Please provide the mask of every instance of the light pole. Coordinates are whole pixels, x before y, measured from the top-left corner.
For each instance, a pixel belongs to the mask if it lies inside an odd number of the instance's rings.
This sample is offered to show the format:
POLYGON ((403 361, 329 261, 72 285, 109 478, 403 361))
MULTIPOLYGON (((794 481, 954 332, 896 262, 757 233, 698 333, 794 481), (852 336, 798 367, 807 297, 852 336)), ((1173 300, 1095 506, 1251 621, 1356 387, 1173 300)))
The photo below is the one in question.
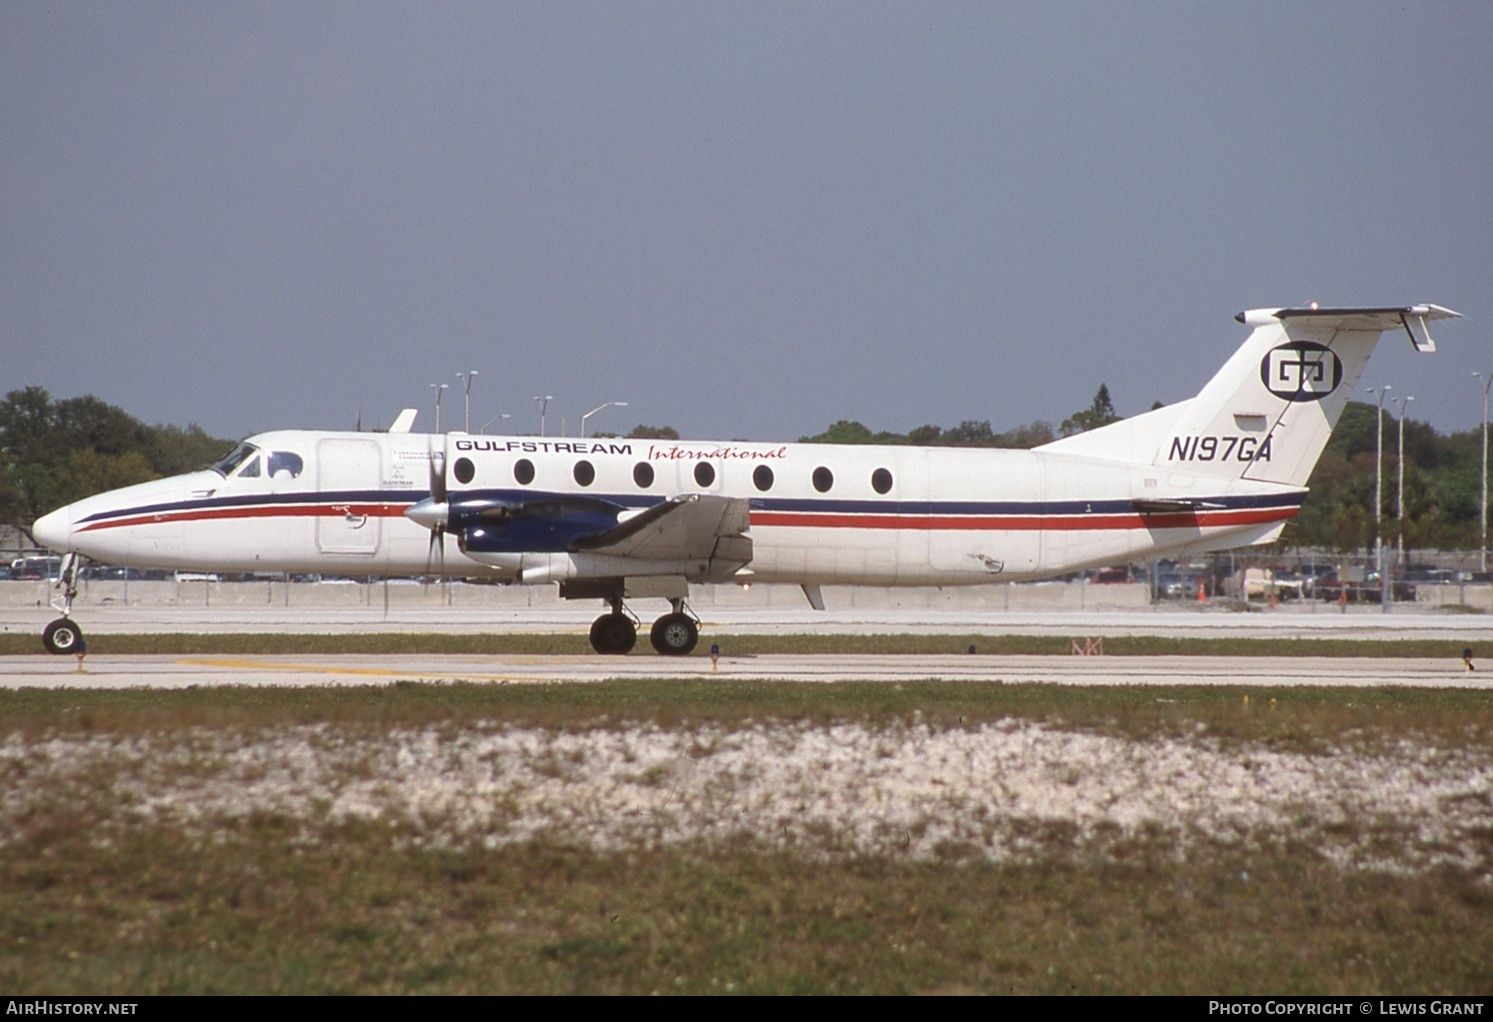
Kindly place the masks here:
POLYGON ((1389 605, 1387 598, 1388 589, 1383 585, 1384 575, 1384 563, 1381 527, 1382 505, 1382 414, 1384 399, 1392 388, 1389 384, 1379 388, 1367 388, 1367 393, 1377 394, 1378 400, 1376 411, 1376 464, 1374 517, 1375 521, 1375 562, 1380 575, 1381 585, 1381 606, 1387 612, 1389 605))
POLYGON ((1473 372, 1471 376, 1482 379, 1483 393, 1482 443, 1481 466, 1481 510, 1480 571, 1487 572, 1488 528, 1488 428, 1489 390, 1493 383, 1493 373, 1485 375, 1479 372, 1473 372))
POLYGON ((541 407, 540 413, 541 429, 541 437, 545 436, 546 424, 545 416, 548 402, 553 399, 551 395, 536 396, 532 399, 540 403, 541 407))
POLYGON ((1404 563, 1404 438, 1405 414, 1408 404, 1415 399, 1412 395, 1395 399, 1399 407, 1399 426, 1398 449, 1397 526, 1397 559, 1402 568, 1404 563))
POLYGON ((503 414, 496 415, 481 427, 480 433, 485 434, 487 427, 499 419, 508 419, 512 416, 506 413, 501 413, 503 414))
POLYGON ((609 407, 626 407, 629 402, 621 401, 612 401, 605 403, 589 412, 584 414, 581 418, 581 436, 583 439, 586 435, 586 421, 592 416, 609 407))
POLYGON ((440 420, 441 395, 443 391, 450 385, 443 383, 433 383, 429 385, 436 392, 435 409, 435 431, 438 435, 441 431, 440 420))
POLYGON ((478 371, 474 369, 466 373, 456 373, 457 378, 464 379, 465 385, 465 416, 464 431, 470 433, 470 395, 472 378, 478 375, 478 371))

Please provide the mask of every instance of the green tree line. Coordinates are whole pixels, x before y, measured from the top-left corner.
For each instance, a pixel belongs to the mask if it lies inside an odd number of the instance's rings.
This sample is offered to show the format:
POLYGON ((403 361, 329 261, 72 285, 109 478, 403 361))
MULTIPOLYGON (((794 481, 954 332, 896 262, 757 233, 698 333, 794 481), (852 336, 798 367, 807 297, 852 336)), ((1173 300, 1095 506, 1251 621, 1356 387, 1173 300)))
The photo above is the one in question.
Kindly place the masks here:
POLYGON ((10 392, 0 404, 0 522, 16 527, 30 539, 29 525, 43 514, 71 502, 106 490, 205 467, 226 452, 233 443, 209 436, 198 427, 148 426, 117 407, 91 396, 56 400, 43 388, 34 386, 10 392))

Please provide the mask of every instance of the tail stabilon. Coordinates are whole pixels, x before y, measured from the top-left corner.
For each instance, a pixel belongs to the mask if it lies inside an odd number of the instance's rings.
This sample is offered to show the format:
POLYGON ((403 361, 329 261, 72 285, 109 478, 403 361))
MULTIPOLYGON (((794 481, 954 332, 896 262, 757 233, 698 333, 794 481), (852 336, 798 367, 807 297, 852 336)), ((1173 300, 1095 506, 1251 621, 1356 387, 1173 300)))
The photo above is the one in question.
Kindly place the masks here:
POLYGON ((1460 315, 1440 306, 1424 304, 1390 308, 1305 308, 1249 310, 1235 318, 1254 329, 1246 341, 1195 398, 1046 445, 1039 449, 1051 453, 1151 464, 1198 474, 1304 487, 1384 330, 1405 329, 1418 351, 1434 352, 1428 322, 1460 315))

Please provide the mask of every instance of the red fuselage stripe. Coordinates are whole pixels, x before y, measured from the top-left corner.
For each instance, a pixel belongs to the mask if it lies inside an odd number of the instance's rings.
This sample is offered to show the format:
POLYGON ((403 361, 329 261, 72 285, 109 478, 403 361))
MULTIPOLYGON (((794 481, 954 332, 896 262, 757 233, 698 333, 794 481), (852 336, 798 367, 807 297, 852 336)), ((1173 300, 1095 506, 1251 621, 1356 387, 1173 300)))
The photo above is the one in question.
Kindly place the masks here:
POLYGON ((1160 514, 1109 514, 1021 516, 1017 515, 961 516, 844 515, 809 513, 753 512, 750 521, 755 526, 983 531, 1027 531, 1042 530, 1067 531, 1214 527, 1251 525, 1285 520, 1297 514, 1297 508, 1275 508, 1271 509, 1209 512, 1187 512, 1160 514))
POLYGON ((228 519, 306 517, 401 517, 410 504, 369 504, 350 503, 331 505, 305 505, 259 506, 209 509, 143 515, 97 522, 78 528, 79 532, 155 524, 228 519))

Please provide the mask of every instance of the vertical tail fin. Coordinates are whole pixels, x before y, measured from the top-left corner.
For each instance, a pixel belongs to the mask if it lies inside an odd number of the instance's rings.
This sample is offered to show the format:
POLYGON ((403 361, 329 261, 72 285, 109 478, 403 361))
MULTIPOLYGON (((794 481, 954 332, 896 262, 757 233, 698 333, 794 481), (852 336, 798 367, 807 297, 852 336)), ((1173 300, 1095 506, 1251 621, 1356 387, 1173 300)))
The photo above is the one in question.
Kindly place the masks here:
POLYGON ((1390 308, 1317 308, 1248 310, 1235 318, 1254 329, 1246 341, 1196 397, 1177 405, 1056 442, 1044 448, 1055 452, 1147 462, 1199 473, 1304 487, 1382 332, 1403 327, 1418 350, 1434 352, 1428 322, 1459 315, 1435 304, 1390 308))

